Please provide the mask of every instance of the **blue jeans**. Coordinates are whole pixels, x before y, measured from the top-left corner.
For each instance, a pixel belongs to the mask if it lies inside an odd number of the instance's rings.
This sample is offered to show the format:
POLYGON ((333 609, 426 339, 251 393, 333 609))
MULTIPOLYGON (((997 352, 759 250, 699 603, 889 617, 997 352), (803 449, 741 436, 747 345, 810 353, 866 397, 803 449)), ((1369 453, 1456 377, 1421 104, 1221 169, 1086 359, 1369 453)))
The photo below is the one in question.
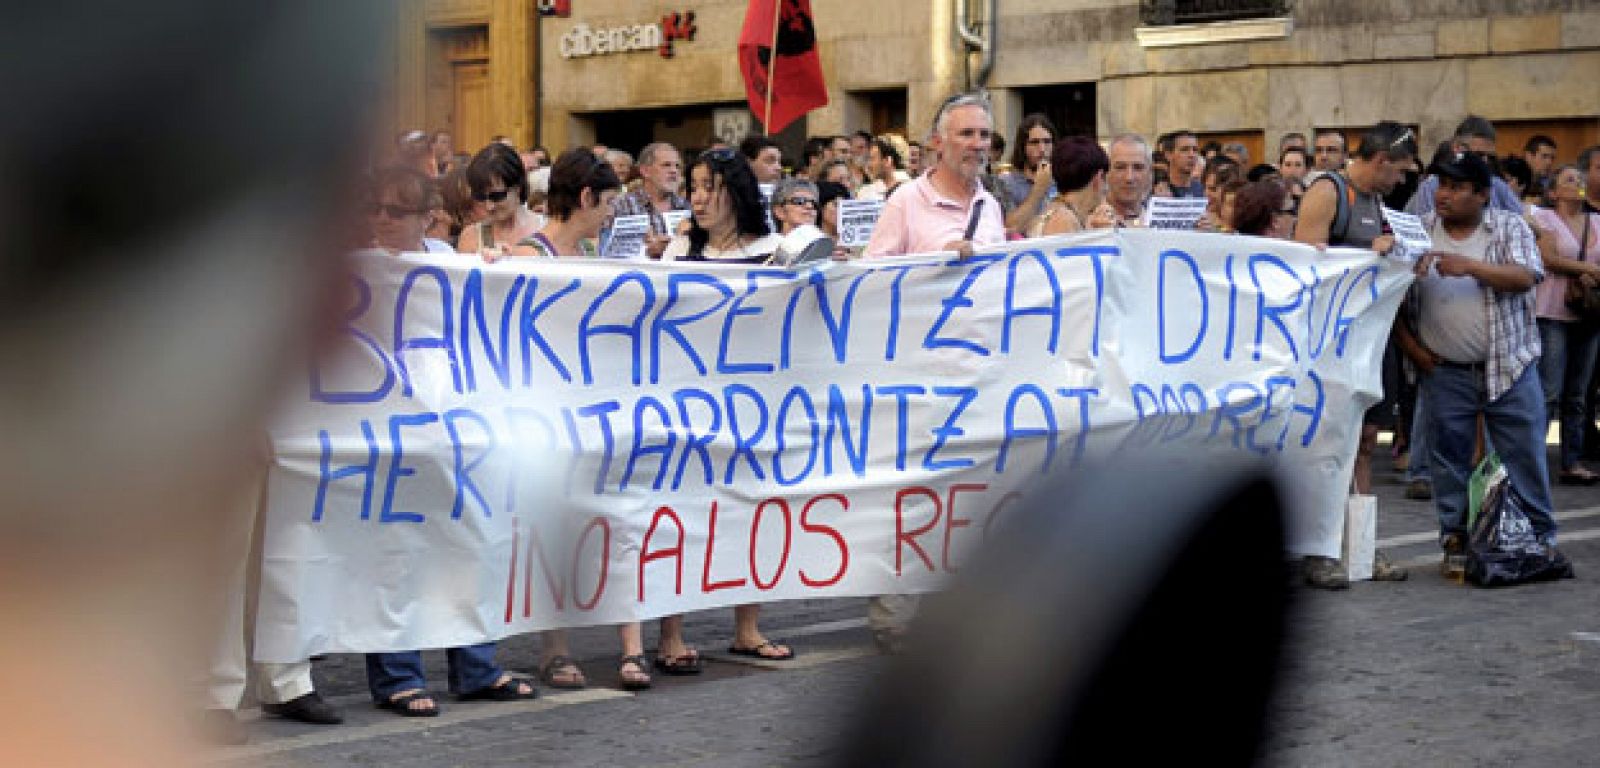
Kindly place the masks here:
POLYGON ((1420 480, 1431 483, 1431 473, 1429 468, 1428 453, 1429 434, 1431 429, 1427 419, 1426 401, 1419 373, 1418 390, 1410 423, 1411 427, 1408 442, 1408 464, 1406 472, 1406 482, 1414 482, 1420 480))
MULTIPOLYGON (((370 692, 375 701, 382 702, 397 692, 412 689, 426 689, 426 684, 420 650, 407 652, 373 653, 366 655, 366 668, 370 692)), ((467 694, 484 689, 498 681, 504 671, 493 661, 497 643, 490 642, 475 645, 446 649, 449 672, 449 691, 453 694, 467 694)))
POLYGON ((1586 389, 1595 365, 1596 356, 1600 349, 1600 335, 1595 326, 1585 323, 1560 321, 1538 318, 1543 355, 1539 362, 1539 372, 1548 416, 1560 419, 1560 470, 1576 468, 1582 455, 1586 389))
POLYGON ((1514 488, 1529 505, 1528 516, 1536 534, 1553 544, 1556 532, 1549 482, 1544 435, 1547 423, 1537 369, 1531 364, 1517 381, 1495 401, 1487 400, 1485 376, 1481 366, 1471 369, 1440 364, 1423 378, 1423 394, 1430 428, 1429 445, 1435 504, 1442 534, 1467 534, 1468 483, 1473 470, 1472 459, 1479 413, 1484 416, 1489 439, 1496 450, 1514 488))

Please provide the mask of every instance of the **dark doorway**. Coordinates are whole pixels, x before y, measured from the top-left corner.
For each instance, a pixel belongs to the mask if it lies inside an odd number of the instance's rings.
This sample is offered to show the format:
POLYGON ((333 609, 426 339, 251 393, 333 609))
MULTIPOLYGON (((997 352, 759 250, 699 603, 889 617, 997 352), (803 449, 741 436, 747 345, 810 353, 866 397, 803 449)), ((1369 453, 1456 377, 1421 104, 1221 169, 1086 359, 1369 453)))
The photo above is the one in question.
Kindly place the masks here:
POLYGON ((1084 136, 1097 139, 1096 84, 1091 82, 1017 88, 1021 94, 1023 114, 1043 113, 1050 119, 1062 136, 1084 136))

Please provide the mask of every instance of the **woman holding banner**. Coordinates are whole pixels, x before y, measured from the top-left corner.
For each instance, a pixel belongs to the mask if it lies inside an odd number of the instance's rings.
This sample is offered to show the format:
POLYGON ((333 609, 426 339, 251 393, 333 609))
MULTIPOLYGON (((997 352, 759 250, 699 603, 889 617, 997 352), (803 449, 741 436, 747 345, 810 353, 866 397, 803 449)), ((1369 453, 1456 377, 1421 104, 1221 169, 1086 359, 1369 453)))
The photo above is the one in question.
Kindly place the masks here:
POLYGON ((711 262, 757 264, 767 261, 780 244, 781 238, 769 230, 763 199, 751 168, 743 156, 731 149, 719 149, 701 153, 688 171, 691 224, 688 234, 675 237, 663 254, 663 260, 705 261, 711 262))
MULTIPOLYGON (((546 202, 549 219, 544 227, 518 243, 517 254, 529 249, 541 258, 598 258, 596 240, 611 214, 613 200, 621 193, 622 185, 614 166, 585 149, 574 149, 561 154, 550 169, 546 202)), ((543 632, 539 679, 549 687, 561 689, 582 689, 587 683, 584 674, 572 659, 567 631, 557 629, 543 632)), ((618 676, 621 687, 628 691, 648 689, 653 683, 644 654, 641 627, 636 621, 618 626, 622 652, 618 676)))
MULTIPOLYGON (((421 172, 405 166, 380 171, 373 181, 371 221, 376 246, 392 253, 425 252, 452 252, 447 244, 424 237, 437 196, 432 181, 421 172)), ((432 717, 441 711, 427 690, 420 651, 410 651, 366 654, 366 666, 369 688, 376 705, 407 717, 432 717)), ((501 669, 494 661, 495 642, 448 649, 449 687, 460 699, 510 701, 535 698, 537 692, 531 684, 501 669)))
MULTIPOLYGON (((662 259, 742 264, 764 264, 781 244, 781 237, 769 231, 757 182, 747 160, 737 152, 720 149, 702 153, 691 166, 688 173, 692 217, 689 235, 676 237, 667 247, 662 259)), ((795 657, 791 648, 770 642, 758 629, 760 605, 749 604, 735 607, 735 634, 729 653, 768 660, 785 660, 795 657)), ((657 667, 671 675, 700 672, 699 655, 686 646, 682 638, 682 616, 663 618, 657 667)))

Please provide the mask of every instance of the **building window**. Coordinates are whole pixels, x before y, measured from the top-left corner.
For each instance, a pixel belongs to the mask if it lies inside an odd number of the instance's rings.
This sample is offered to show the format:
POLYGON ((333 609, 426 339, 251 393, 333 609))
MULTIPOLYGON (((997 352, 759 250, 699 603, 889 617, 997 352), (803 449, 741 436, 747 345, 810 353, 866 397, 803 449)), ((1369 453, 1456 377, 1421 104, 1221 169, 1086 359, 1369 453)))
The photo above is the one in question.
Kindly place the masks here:
POLYGON ((1289 15, 1289 0, 1141 0, 1141 19, 1144 26, 1165 26, 1280 17, 1289 15))

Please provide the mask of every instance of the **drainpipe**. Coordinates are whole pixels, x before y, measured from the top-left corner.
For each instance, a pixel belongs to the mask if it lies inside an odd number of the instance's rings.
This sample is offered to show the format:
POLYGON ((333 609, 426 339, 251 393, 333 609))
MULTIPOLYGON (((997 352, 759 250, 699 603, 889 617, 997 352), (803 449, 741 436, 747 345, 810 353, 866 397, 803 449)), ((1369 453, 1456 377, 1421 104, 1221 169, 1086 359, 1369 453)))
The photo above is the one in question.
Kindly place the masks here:
POLYGON ((968 3, 973 0, 954 0, 954 8, 956 29, 969 54, 974 50, 982 54, 981 63, 974 82, 968 82, 968 88, 986 86, 995 62, 995 47, 994 42, 997 23, 997 8, 998 0, 981 0, 985 5, 985 11, 983 15, 983 25, 986 36, 981 36, 974 31, 970 22, 968 3))

